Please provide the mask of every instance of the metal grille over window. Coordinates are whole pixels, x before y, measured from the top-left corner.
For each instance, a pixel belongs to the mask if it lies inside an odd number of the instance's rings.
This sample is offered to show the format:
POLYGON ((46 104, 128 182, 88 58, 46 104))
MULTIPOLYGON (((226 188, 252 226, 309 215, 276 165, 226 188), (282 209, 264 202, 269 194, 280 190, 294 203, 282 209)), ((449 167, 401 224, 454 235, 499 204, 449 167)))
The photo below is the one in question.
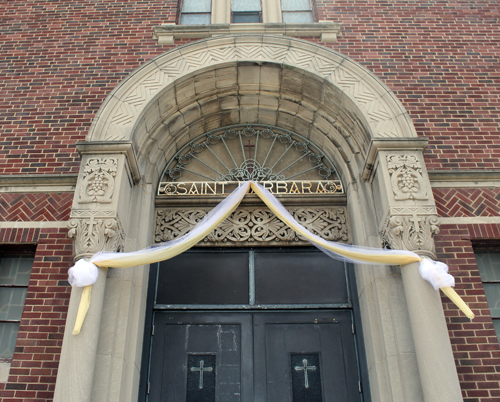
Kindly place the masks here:
POLYGON ((307 139, 298 134, 275 127, 259 125, 236 125, 213 130, 194 139, 180 149, 165 169, 158 190, 158 195, 170 196, 209 195, 227 195, 242 181, 251 180, 260 182, 274 194, 344 194, 344 189, 333 163, 320 149, 307 139))
POLYGON ((475 253, 477 263, 487 300, 493 322, 499 342, 500 342, 500 269, 499 271, 500 263, 500 251, 483 251, 475 253))
POLYGON ((11 359, 13 355, 28 286, 34 258, 32 256, 18 255, 0 255, 0 359, 11 359))
POLYGON ((262 14, 261 4, 260 0, 232 0, 232 23, 260 23, 262 20, 261 16, 262 14))
POLYGON ((310 0, 281 0, 282 7, 283 23, 313 23, 313 15, 312 8, 310 0))
POLYGON ((211 0, 184 0, 182 3, 182 8, 180 20, 181 25, 197 25, 210 24, 211 20, 211 0))

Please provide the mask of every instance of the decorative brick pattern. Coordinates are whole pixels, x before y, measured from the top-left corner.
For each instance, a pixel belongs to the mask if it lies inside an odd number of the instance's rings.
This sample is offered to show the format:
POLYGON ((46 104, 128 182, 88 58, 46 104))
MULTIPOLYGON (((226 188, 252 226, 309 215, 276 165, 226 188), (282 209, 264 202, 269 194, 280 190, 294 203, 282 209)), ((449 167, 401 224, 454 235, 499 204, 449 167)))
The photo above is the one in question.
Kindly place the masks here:
POLYGON ((460 189, 448 188, 444 189, 440 188, 438 189, 433 189, 433 192, 439 216, 444 217, 462 217, 485 216, 498 216, 500 211, 500 188, 484 189, 472 188, 460 189))
POLYGON ((47 193, 17 194, 14 193, 10 194, 0 194, 0 220, 9 221, 64 221, 68 220, 74 194, 72 193, 47 193))
POLYGON ((30 401, 43 402, 52 401, 69 300, 70 287, 67 281, 67 271, 72 261, 72 242, 67 236, 67 229, 0 229, 0 242, 19 243, 38 243, 36 253, 14 355, 11 364, 11 368, 8 382, 0 384, 0 400, 5 402, 10 401, 30 401))
POLYGON ((460 381, 465 402, 490 402, 500 400, 500 348, 491 317, 472 246, 472 240, 493 239, 500 239, 500 225, 488 224, 480 225, 441 225, 440 234, 435 238, 438 259, 448 264, 456 280, 455 290, 469 305, 477 317, 471 322, 467 319, 447 297, 443 295, 442 299, 460 381))

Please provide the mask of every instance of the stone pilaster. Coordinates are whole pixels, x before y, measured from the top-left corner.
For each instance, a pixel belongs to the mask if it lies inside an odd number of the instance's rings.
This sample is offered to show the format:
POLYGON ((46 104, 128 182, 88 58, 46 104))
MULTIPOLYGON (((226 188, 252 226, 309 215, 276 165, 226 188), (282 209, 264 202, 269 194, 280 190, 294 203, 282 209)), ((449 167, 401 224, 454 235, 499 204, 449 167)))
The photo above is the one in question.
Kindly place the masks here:
MULTIPOLYGON (((425 257, 435 258, 435 249, 433 237, 439 232, 439 222, 428 176, 425 167, 422 151, 426 144, 426 139, 398 139, 382 139, 372 141, 364 171, 364 178, 371 182, 374 199, 380 201, 375 207, 379 224, 379 229, 383 245, 391 249, 408 250, 425 257)), ((458 378, 439 293, 419 276, 419 263, 413 263, 401 267, 401 273, 404 286, 423 396, 425 402, 454 402, 462 399, 458 378)))
MULTIPOLYGON (((82 157, 82 161, 70 218, 68 236, 73 239, 75 260, 87 258, 100 251, 123 251, 126 234, 126 228, 120 219, 120 213, 129 207, 131 189, 139 179, 137 164, 131 143, 125 142, 100 142, 77 144, 82 157)), ((96 283, 92 286, 91 303, 80 334, 72 336, 72 331, 81 298, 82 289, 76 287, 72 289, 54 398, 54 402, 65 402, 71 400, 86 402, 91 402, 95 366, 105 292, 107 274, 106 269, 99 269, 99 275, 96 283)))

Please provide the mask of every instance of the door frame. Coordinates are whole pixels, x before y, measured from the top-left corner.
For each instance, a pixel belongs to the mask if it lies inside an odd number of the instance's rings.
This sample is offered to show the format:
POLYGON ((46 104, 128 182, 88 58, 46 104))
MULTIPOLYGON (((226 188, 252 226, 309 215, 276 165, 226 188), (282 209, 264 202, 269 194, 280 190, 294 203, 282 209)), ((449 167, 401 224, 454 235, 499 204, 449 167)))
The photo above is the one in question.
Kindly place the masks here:
MULTIPOLYGON (((358 376, 363 402, 370 402, 371 400, 366 352, 363 339, 363 334, 361 316, 356 283, 356 277, 353 264, 345 263, 347 267, 347 283, 349 295, 351 302, 351 307, 333 307, 330 305, 320 306, 322 305, 298 305, 295 307, 291 305, 277 305, 273 307, 246 309, 200 309, 199 306, 189 311, 196 312, 206 312, 207 314, 224 311, 238 313, 238 312, 269 311, 281 312, 288 311, 299 311, 344 310, 351 311, 353 326, 353 336, 356 358, 358 366, 358 376)), ((159 263, 155 263, 150 265, 144 333, 143 349, 141 363, 141 373, 139 387, 139 395, 138 402, 146 402, 149 385, 148 382, 150 370, 150 360, 152 345, 154 309, 154 305, 158 274, 159 263)), ((293 247, 293 249, 300 249, 306 251, 316 250, 319 254, 321 252, 313 247, 293 247)), ((205 252, 210 249, 204 248, 193 248, 187 252, 205 252)), ((160 309, 155 311, 179 312, 185 311, 185 308, 164 310, 160 309)), ((263 250, 263 247, 241 247, 240 250, 257 249, 263 250)), ((280 249, 284 251, 292 247, 269 247, 268 249, 280 249)), ((211 248, 215 251, 224 251, 224 248, 211 248)))

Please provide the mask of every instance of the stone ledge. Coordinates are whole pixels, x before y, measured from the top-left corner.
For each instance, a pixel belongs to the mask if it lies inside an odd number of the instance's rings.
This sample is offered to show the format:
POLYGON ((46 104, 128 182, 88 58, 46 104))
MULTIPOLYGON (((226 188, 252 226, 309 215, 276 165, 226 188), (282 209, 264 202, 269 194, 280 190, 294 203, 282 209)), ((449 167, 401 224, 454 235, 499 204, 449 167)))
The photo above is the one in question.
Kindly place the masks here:
POLYGON ((432 183, 433 182, 439 181, 442 182, 453 182, 496 181, 494 182, 500 181, 500 169, 466 169, 462 170, 451 170, 447 171, 431 170, 427 172, 432 183))
POLYGON ((67 185, 72 186, 76 185, 78 174, 27 174, 25 175, 4 175, 0 176, 0 181, 2 184, 2 186, 25 186, 29 185, 44 186, 56 186, 67 185))
POLYGON ((331 43, 336 42, 341 29, 341 23, 323 22, 313 23, 263 23, 241 24, 231 24, 187 25, 165 24, 153 27, 153 37, 158 39, 158 45, 173 45, 176 39, 199 39, 222 35, 263 34, 270 35, 268 34, 298 37, 320 37, 322 42, 331 43))

